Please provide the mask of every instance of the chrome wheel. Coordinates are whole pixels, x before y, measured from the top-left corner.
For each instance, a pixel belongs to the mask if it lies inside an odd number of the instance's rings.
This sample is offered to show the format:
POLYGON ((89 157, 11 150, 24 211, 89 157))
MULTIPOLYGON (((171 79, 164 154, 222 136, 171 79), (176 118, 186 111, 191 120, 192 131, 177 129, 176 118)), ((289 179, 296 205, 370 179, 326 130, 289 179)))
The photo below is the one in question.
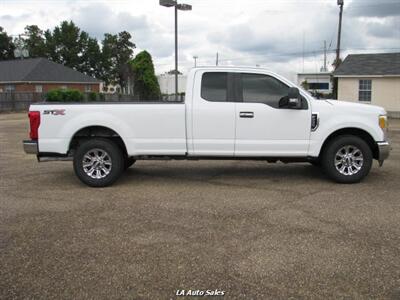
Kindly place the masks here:
POLYGON ((335 156, 335 166, 337 171, 342 174, 348 176, 356 174, 360 171, 363 165, 364 161, 363 155, 360 149, 352 145, 348 145, 343 147, 338 150, 335 156))
POLYGON ((92 149, 86 152, 86 153, 83 157, 82 162, 82 166, 85 173, 90 177, 96 179, 101 179, 107 176, 111 172, 112 166, 112 161, 110 155, 105 151, 101 149, 95 148, 97 149, 92 149))

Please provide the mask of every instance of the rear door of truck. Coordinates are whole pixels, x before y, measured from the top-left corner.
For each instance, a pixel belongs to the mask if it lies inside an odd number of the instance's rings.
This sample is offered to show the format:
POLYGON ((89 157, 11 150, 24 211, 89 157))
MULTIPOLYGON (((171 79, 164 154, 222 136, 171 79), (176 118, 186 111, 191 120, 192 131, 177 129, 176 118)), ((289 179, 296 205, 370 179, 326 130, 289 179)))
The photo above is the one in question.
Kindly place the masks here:
POLYGON ((192 115, 192 141, 193 153, 190 155, 201 156, 233 156, 235 143, 235 104, 232 93, 232 73, 224 71, 217 71, 197 70, 195 77, 195 83, 193 84, 192 115))

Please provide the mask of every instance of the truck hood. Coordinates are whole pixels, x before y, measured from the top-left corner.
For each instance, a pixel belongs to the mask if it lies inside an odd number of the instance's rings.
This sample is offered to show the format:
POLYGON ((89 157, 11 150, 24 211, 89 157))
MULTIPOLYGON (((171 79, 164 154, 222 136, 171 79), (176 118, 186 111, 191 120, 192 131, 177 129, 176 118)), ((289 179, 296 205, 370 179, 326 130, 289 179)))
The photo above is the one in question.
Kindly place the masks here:
POLYGON ((375 113, 379 115, 381 115, 386 114, 386 113, 385 109, 379 106, 371 105, 369 104, 357 103, 349 101, 343 101, 333 100, 330 99, 325 101, 332 105, 335 109, 340 109, 340 110, 356 112, 360 113, 364 112, 369 113, 375 113))

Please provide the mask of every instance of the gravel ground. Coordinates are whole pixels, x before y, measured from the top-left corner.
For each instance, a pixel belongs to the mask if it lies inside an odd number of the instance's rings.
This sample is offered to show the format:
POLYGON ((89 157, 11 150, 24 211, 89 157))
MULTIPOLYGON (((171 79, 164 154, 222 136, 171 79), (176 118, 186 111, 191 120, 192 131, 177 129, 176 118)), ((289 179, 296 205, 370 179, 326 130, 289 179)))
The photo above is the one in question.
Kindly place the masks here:
POLYGON ((319 169, 307 164, 270 164, 262 162, 230 161, 155 161, 137 162, 113 187, 102 189, 87 188, 78 181, 69 162, 37 163, 34 156, 24 155, 20 141, 27 137, 28 125, 26 114, 0 114, 0 298, 107 299, 176 299, 176 290, 223 290, 227 299, 400 299, 400 122, 393 120, 390 135, 393 147, 390 159, 380 169, 375 161, 370 174, 361 184, 341 185, 330 182, 319 169))

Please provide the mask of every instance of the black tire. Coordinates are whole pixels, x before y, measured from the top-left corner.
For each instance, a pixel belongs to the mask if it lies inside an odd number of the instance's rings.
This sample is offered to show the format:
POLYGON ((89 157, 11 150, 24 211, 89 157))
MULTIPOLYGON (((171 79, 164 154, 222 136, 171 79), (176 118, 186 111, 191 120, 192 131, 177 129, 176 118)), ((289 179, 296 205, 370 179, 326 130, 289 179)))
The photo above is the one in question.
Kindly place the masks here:
MULTIPOLYGON (((75 173, 80 180, 87 185, 93 187, 105 187, 114 183, 120 176, 124 167, 124 158, 120 147, 110 140, 102 138, 93 138, 82 143, 78 148, 74 156, 73 164, 75 173), (94 178, 89 175, 90 171, 93 170, 93 166, 86 167, 87 173, 84 168, 84 156, 90 152, 88 156, 95 157, 90 155, 91 153, 102 153, 101 151, 107 155, 103 163, 108 164, 105 168, 91 172, 95 176, 94 172, 100 172, 101 178, 94 178), (103 170, 107 167, 108 174, 103 170)), ((89 165, 94 163, 87 159, 86 159, 89 165)), ((96 166, 98 166, 100 162, 96 161, 96 166)))
POLYGON ((373 159, 372 151, 367 143, 362 139, 356 136, 348 135, 343 136, 339 136, 330 141, 325 147, 321 162, 324 169, 328 176, 333 180, 339 183, 356 183, 362 180, 366 176, 367 176, 371 168, 373 159), (354 166, 346 167, 346 158, 344 158, 345 163, 340 163, 337 168, 335 164, 336 157, 340 161, 341 156, 337 156, 338 151, 343 149, 344 151, 339 154, 343 156, 346 152, 345 147, 349 146, 348 151, 353 155, 349 162, 351 163, 354 159, 354 157, 357 157, 357 170, 354 166), (362 164, 360 163, 362 158, 362 164), (355 150, 356 148, 359 152, 355 150))
POLYGON ((125 157, 124 162, 124 170, 126 170, 133 165, 136 161, 133 157, 125 157))

